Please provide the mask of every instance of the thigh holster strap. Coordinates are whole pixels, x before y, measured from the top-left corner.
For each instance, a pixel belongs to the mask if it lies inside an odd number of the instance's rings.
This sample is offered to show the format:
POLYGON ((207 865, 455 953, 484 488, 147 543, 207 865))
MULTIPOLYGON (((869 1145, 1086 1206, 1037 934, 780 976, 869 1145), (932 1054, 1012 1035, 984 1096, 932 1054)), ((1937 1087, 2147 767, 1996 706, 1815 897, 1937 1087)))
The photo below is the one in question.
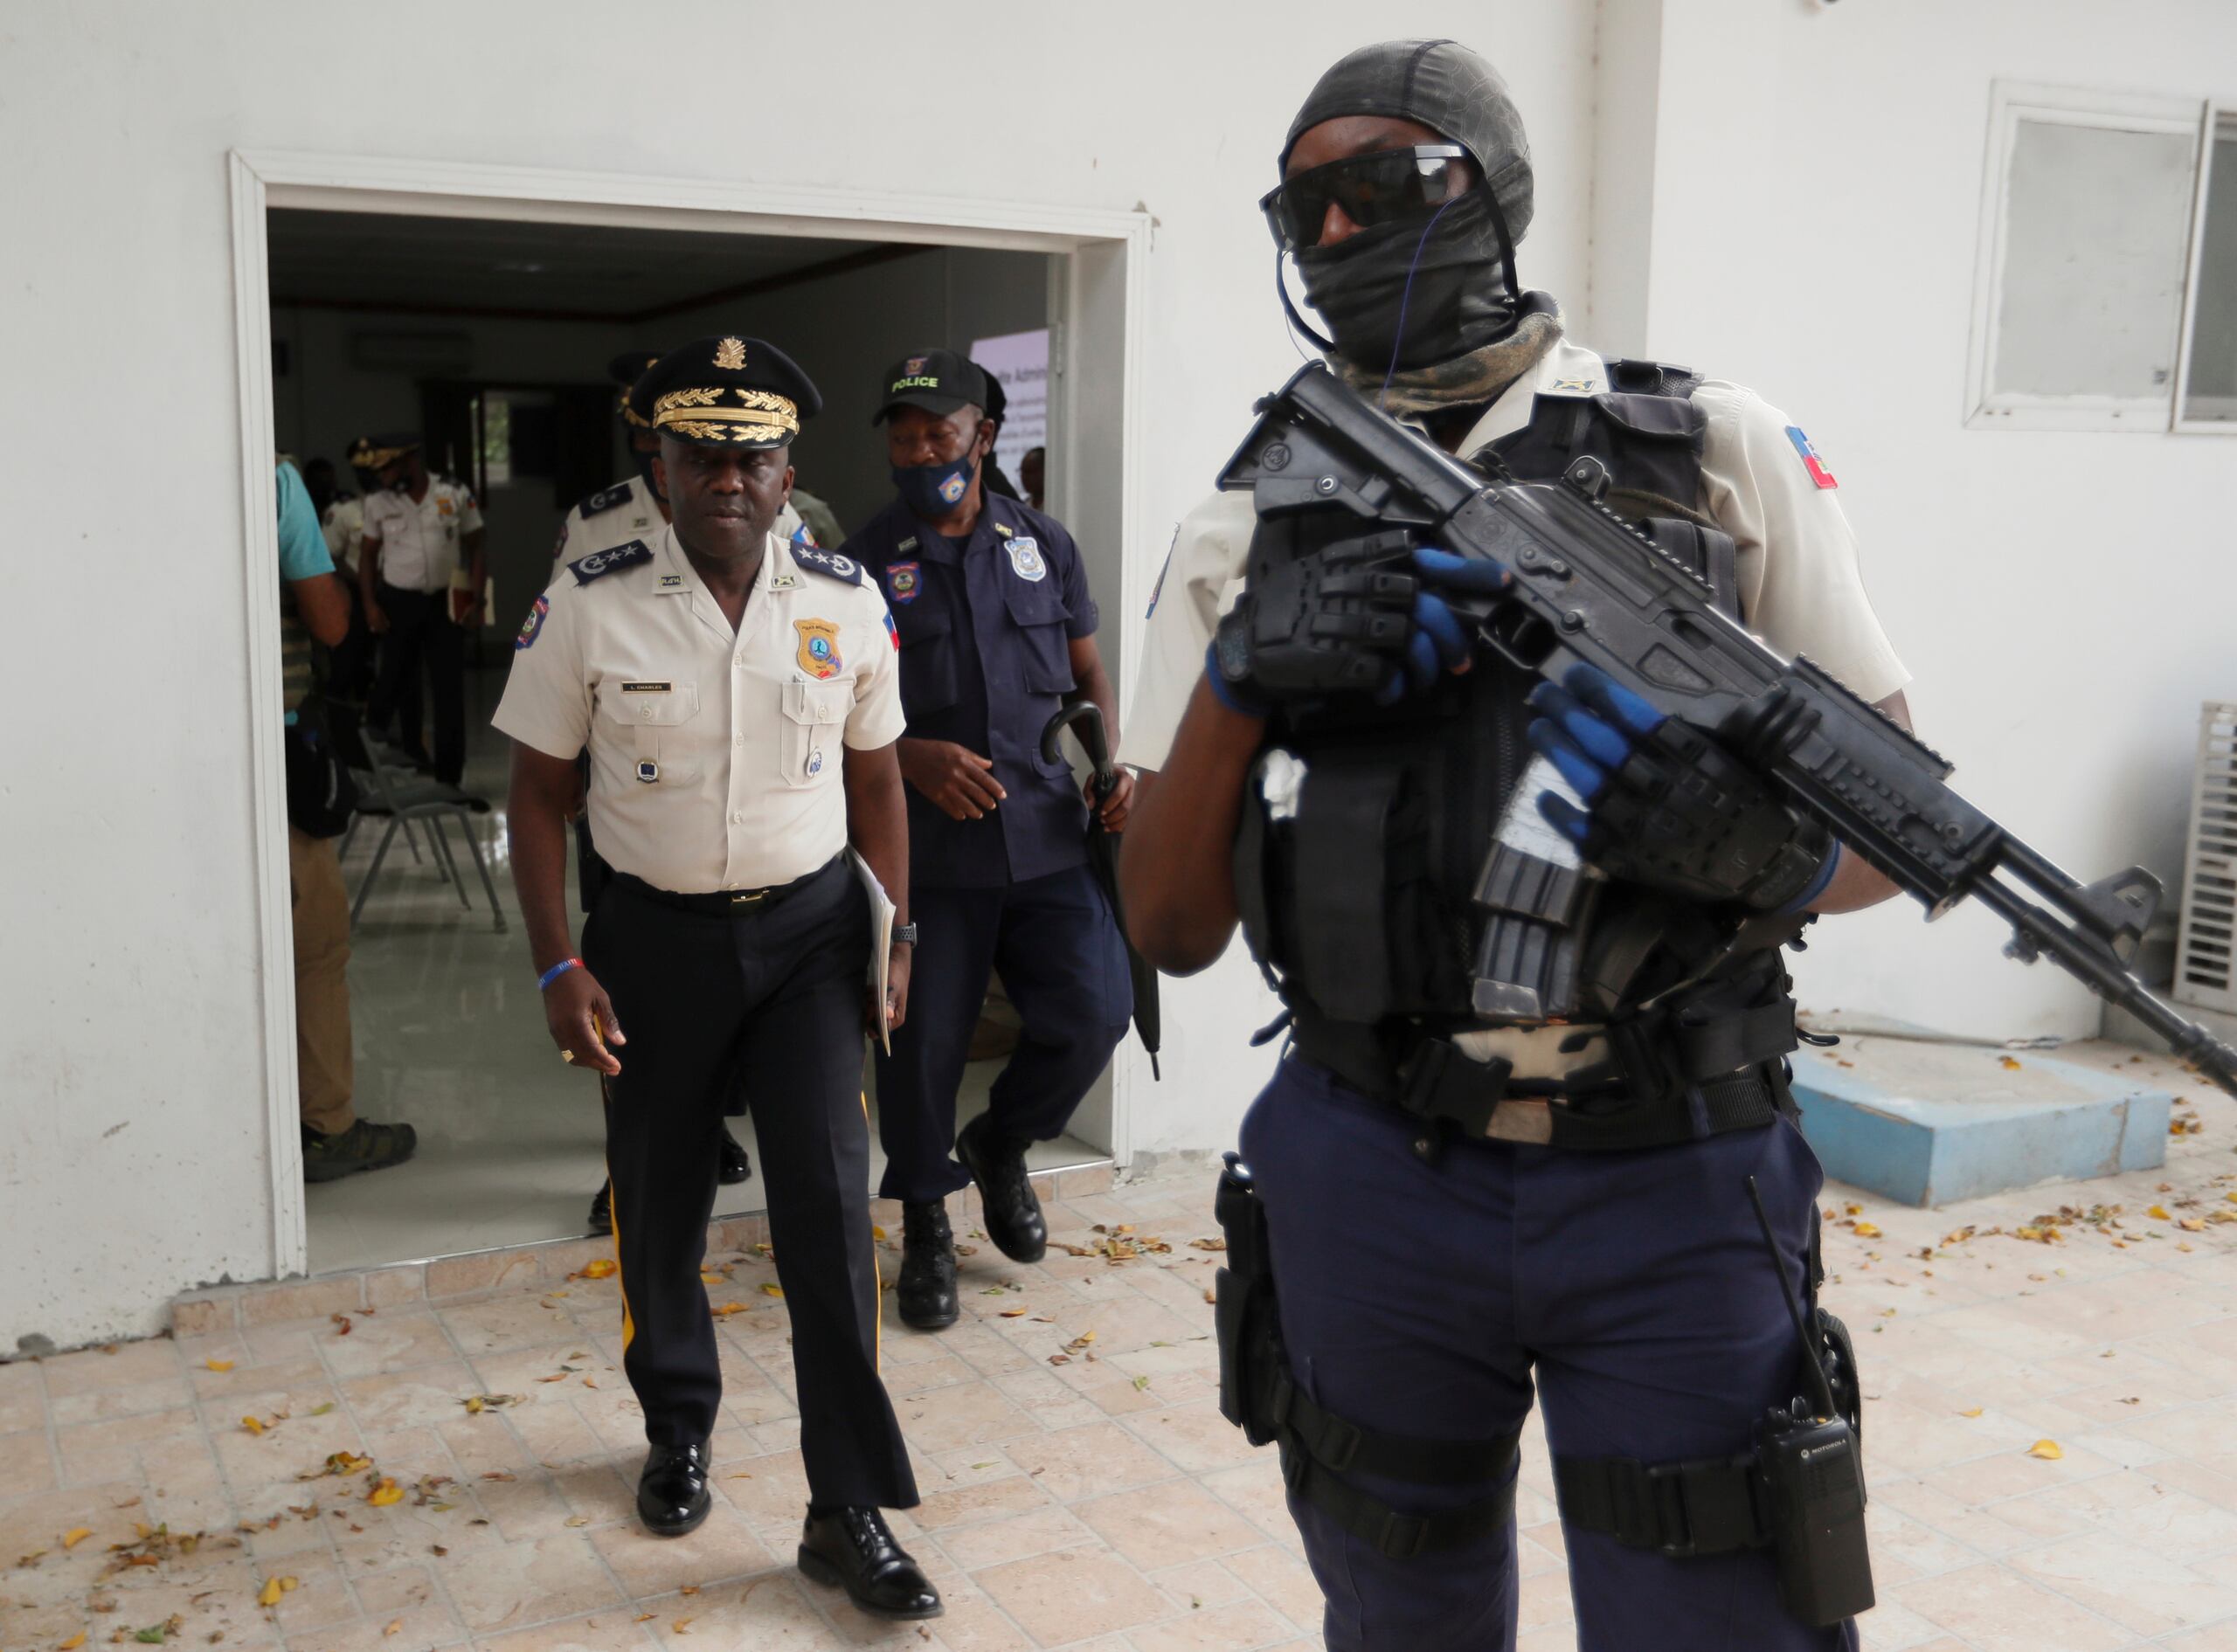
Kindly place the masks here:
POLYGON ((1583 1459, 1555 1455, 1553 1469, 1561 1517, 1569 1526, 1611 1537, 1628 1547, 1651 1549, 1676 1559, 1767 1546, 1771 1539, 1755 1453, 1744 1456, 1649 1464, 1629 1459, 1583 1459))

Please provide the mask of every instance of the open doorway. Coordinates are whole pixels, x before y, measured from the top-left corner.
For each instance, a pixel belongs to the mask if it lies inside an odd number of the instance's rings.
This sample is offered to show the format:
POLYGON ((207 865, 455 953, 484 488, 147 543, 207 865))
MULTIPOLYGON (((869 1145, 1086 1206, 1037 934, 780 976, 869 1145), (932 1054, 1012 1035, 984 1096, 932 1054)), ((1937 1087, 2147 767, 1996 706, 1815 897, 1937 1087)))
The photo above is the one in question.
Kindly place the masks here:
MULTIPOLYGON (((429 467, 470 488, 485 524, 488 605, 465 647, 464 824, 404 831, 372 876, 382 828, 354 832, 342 865, 352 900, 362 897, 350 968, 357 1107, 364 1117, 412 1123, 420 1145, 411 1165, 304 1189, 280 1200, 279 1254, 288 1255, 290 1203, 301 1268, 319 1273, 580 1235, 602 1173, 597 1093, 551 1052, 512 916, 502 817, 506 743, 488 727, 519 619, 550 577, 560 517, 582 495, 633 473, 603 368, 611 356, 711 332, 753 333, 781 344, 818 380, 828 405, 794 450, 800 480, 850 529, 886 502, 885 455, 869 426, 880 369, 911 344, 1001 342, 1005 382, 1029 391, 1042 420, 1049 509, 1076 527, 1107 615, 1139 609, 1123 531, 1124 459, 1108 402, 1083 419, 1049 390, 1072 352, 1123 356, 1126 257, 1081 258, 1077 238, 1001 232, 994 246, 910 238, 805 233, 797 218, 693 225, 525 218, 515 203, 481 217, 449 200, 349 199, 349 191, 317 186, 275 190, 262 211, 269 352, 267 446, 336 465, 341 494, 357 488, 344 460, 357 438, 407 432, 421 436, 429 467), (495 910, 460 839, 467 832, 494 886, 495 910)), ((1051 1168, 1122 1155, 1123 1073, 1106 1076, 1065 1137, 1034 1161, 1051 1168)), ((275 1193, 297 1167, 284 1163, 294 1109, 291 1093, 273 1097, 275 1193)), ((758 1179, 722 1189, 718 1215, 760 1209, 758 1179)), ((974 1112, 999 1062, 974 1062, 961 1108, 974 1112)), ((375 762, 405 764, 400 716, 375 762)), ((1105 642, 1115 674, 1128 652, 1115 625, 1105 642)), ((245 385, 245 420, 265 399, 245 385)), ((751 1155, 748 1121, 733 1123, 751 1155)), ((1000 1048, 998 1006, 987 1045, 1000 1048)))

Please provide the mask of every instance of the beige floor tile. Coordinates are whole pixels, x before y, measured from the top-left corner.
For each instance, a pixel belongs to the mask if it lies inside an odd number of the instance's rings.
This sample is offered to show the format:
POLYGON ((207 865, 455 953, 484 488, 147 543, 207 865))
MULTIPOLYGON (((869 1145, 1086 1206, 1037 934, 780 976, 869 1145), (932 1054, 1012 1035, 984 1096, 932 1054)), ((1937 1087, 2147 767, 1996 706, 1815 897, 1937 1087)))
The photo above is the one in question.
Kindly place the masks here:
MULTIPOLYGON (((528 1628, 480 1637, 472 1642, 478 1652, 627 1652, 657 1644, 645 1631, 651 1626, 636 1621, 641 1613, 620 1607, 610 1608, 528 1628)), ((723 1642, 714 1642, 711 1645, 719 1649, 723 1642)))
POLYGON ((1325 1606, 1321 1591, 1305 1560, 1281 1544, 1269 1544, 1228 1556, 1221 1563, 1264 1600, 1272 1606, 1300 1628, 1318 1632, 1325 1606))
POLYGON ((1043 1646, 1056 1646, 1097 1635, 1119 1632, 1153 1622, 1168 1613, 1165 1598, 1132 1567, 1109 1554, 1077 1551, 1060 1551, 1031 1559, 1021 1559, 974 1574, 974 1580, 1011 1619, 1043 1646))
POLYGON ((350 1334, 322 1337, 317 1351, 334 1376, 343 1379, 398 1372, 456 1359, 457 1352, 441 1320, 433 1311, 390 1309, 374 1316, 351 1317, 350 1334))
POLYGON ((1231 1605, 1253 1599, 1253 1592, 1235 1572, 1217 1559, 1195 1560, 1149 1572, 1145 1575, 1165 1594, 1174 1611, 1195 1610, 1231 1605))
MULTIPOLYGON (((1053 1501, 1036 1478, 1011 1470, 1002 1477, 943 1490, 925 1490, 922 1504, 910 1512, 919 1525, 929 1531, 937 1531, 1033 1511, 1051 1510, 1053 1501)), ((925 1477, 920 1475, 920 1489, 925 1485, 925 1477)))
POLYGON ((1073 1510, 1122 1557, 1147 1572, 1254 1547, 1264 1544, 1266 1536, 1220 1500, 1189 1482, 1158 1485, 1077 1504, 1073 1510))
POLYGON ((564 1619, 619 1606, 624 1597, 585 1532, 569 1531, 492 1550, 436 1560, 437 1574, 463 1622, 479 1636, 504 1633, 552 1619, 564 1619))
POLYGON ((1294 1638, 1294 1626, 1266 1607, 1254 1602, 1198 1610, 1160 1625, 1131 1630, 1126 1638, 1136 1652, 1237 1652, 1267 1647, 1294 1638))
MULTIPOLYGON (((590 1540, 629 1596, 639 1599, 666 1594, 690 1586, 710 1590, 731 1579, 741 1579, 775 1569, 780 1560, 756 1534, 751 1523, 733 1508, 717 1503, 701 1528, 683 1538, 663 1539, 647 1533, 634 1517, 592 1531, 590 1540)), ((793 1552, 787 1548, 782 1562, 789 1566, 793 1552)))
POLYGON ((1896 1586, 1892 1594, 1902 1606, 1981 1652, 2042 1652, 2054 1646, 2065 1652, 2111 1652, 2128 1644, 2130 1638, 2126 1630, 2012 1569, 1987 1565, 1896 1586))
POLYGON ((1104 1540, 1068 1510, 1042 1509, 1022 1514, 952 1528, 937 1533, 937 1546, 959 1571, 974 1573, 992 1566, 1063 1549, 1104 1551, 1104 1540))
POLYGON ((2099 1532, 2023 1552, 2012 1557, 2012 1563, 2018 1570, 2138 1634, 2156 1635, 2237 1615, 2237 1590, 2217 1583, 2139 1543, 2099 1532))
POLYGON ((1004 1454, 1023 1471, 1040 1478, 1051 1496, 1066 1503, 1173 1478, 1176 1471, 1167 1460, 1143 1445, 1116 1423, 1102 1422, 1049 1434, 1024 1436, 1004 1442, 1004 1454))
MULTIPOLYGON (((828 1621, 814 1596, 828 1604, 841 1598, 834 1592, 819 1590, 788 1571, 707 1590, 694 1597, 670 1596, 641 1603, 636 1610, 654 1614, 642 1626, 651 1643, 675 1648, 677 1652, 837 1652, 850 1642, 828 1621)), ((889 1625, 883 1638, 889 1645, 922 1648, 928 1642, 911 1629, 889 1625)))
POLYGON ((46 1391, 51 1401, 107 1390, 129 1387, 178 1377, 184 1372, 177 1344, 166 1337, 49 1357, 40 1361, 46 1391))
POLYGON ((994 1443, 1042 1432, 1041 1423, 987 1381, 973 1379, 926 1391, 896 1401, 896 1412, 906 1437, 921 1449, 938 1451, 969 1444, 994 1443))
POLYGON ((10 1501, 55 1489, 59 1483, 54 1456, 46 1431, 41 1427, 0 1434, 0 1508, 4 1508, 10 1501))
POLYGON ((1230 1424, 1212 1407, 1199 1406, 1189 1407, 1165 1407, 1125 1417, 1123 1426, 1138 1438, 1161 1452, 1174 1465, 1188 1474, 1205 1474, 1222 1469, 1246 1465, 1258 1457, 1261 1448, 1252 1447, 1239 1430, 1230 1424))

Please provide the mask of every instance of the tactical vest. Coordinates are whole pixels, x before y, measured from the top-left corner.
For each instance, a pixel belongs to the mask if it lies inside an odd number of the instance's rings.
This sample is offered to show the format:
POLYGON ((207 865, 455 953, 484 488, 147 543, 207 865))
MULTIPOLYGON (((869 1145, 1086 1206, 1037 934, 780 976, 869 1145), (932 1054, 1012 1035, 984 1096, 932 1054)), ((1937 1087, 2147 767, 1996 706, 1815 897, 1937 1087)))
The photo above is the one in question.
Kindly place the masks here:
MULTIPOLYGON (((1457 1120, 1468 1134, 1492 1134, 1491 1109, 1506 1091, 1506 1065, 1457 1059, 1449 1038, 1484 1026, 1471 996, 1486 915, 1475 902, 1491 842, 1533 753, 1524 736, 1534 675, 1486 649, 1470 669, 1392 708, 1331 702, 1278 713, 1269 726, 1235 854, 1237 901, 1247 940, 1288 1005, 1299 1049, 1367 1094, 1457 1120)), ((1776 1057, 1795 1047, 1792 1008, 1776 945, 1799 931, 1796 919, 1749 926, 1631 886, 1610 886, 1578 937, 1583 993, 1575 1020, 1606 1027, 1609 1060, 1552 1084, 1516 1082, 1521 1093, 1564 1097, 1555 1144, 1635 1147, 1766 1121, 1786 1099, 1776 1057), (1634 1102, 1686 1101, 1646 1123, 1634 1102)), ((1611 473, 1607 502, 1700 574, 1738 619, 1734 543, 1698 509, 1703 414, 1690 399, 1700 376, 1651 362, 1608 363, 1608 391, 1594 397, 1538 397, 1527 425, 1465 458, 1492 477, 1554 481, 1580 456, 1596 457, 1611 473)), ((1257 532, 1296 535, 1299 551, 1358 527, 1313 513, 1262 522, 1257 532)))

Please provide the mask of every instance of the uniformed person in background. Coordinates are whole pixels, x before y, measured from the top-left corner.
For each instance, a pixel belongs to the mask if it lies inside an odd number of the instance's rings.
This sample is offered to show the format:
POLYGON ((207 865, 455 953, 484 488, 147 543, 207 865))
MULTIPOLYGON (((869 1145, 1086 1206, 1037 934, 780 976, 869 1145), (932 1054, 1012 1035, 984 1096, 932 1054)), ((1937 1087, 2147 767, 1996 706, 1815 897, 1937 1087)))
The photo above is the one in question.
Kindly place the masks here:
MULTIPOLYGON (((554 553, 556 559, 574 560, 640 540, 649 543, 669 521, 669 510, 654 471, 660 446, 650 424, 630 407, 630 391, 638 378, 659 358, 656 354, 635 349, 615 356, 608 364, 608 375, 618 386, 616 413, 638 473, 578 501, 563 520, 554 553)), ((585 914, 593 909, 611 870, 597 854, 593 829, 586 813, 578 809, 571 818, 576 833, 578 891, 585 914)), ((732 1186, 751 1179, 750 1156, 725 1124, 717 1144, 719 1184, 732 1186)), ((594 1194, 588 1217, 589 1232, 601 1235, 613 1232, 610 1179, 594 1194)), ((745 1116, 744 1098, 734 1096, 726 1106, 729 1117, 745 1116)), ((780 513, 777 531, 790 537, 780 513)))
POLYGON ((322 536, 336 570, 348 594, 349 626, 343 640, 329 649, 325 682, 328 695, 362 705, 370 692, 375 671, 375 644, 366 623, 358 584, 356 557, 363 535, 363 486, 357 493, 341 489, 332 461, 318 457, 303 467, 303 480, 318 516, 322 536))
POLYGON ((742 1081, 765 1161, 775 1264, 791 1318, 809 1510, 798 1560, 812 1579, 841 1585, 866 1612, 908 1619, 938 1614, 940 1600, 878 1512, 918 1501, 907 1453, 876 1366, 880 1289, 868 1207, 868 1125, 859 1088, 866 1022, 904 1023, 912 932, 895 930, 885 1003, 869 1003, 873 902, 847 853, 850 844, 908 917, 906 817, 894 743, 903 727, 895 649, 883 598, 851 561, 772 532, 790 483, 789 444, 821 398, 798 366, 761 340, 698 339, 662 356, 634 387, 633 406, 660 437, 659 479, 674 517, 658 534, 571 561, 527 617, 495 725, 515 740, 509 819, 514 868, 551 1029, 564 1059, 606 1075, 607 1153, 624 1310, 624 1367, 643 1409, 650 1448, 637 1493, 641 1518, 659 1536, 691 1531, 710 1510, 708 1448, 721 1395, 718 1344, 700 1270, 716 1183, 716 1143, 730 1083, 742 1081), (592 765, 587 805, 613 877, 573 956, 564 892, 564 826, 585 749, 592 765))
POLYGON ((430 764, 437 781, 454 787, 462 778, 465 759, 464 645, 466 628, 479 624, 485 574, 483 521, 470 488, 448 478, 430 475, 416 435, 372 439, 350 457, 351 464, 376 473, 380 484, 364 501, 364 534, 359 549, 358 580, 367 626, 380 641, 378 670, 367 712, 369 725, 379 731, 396 714, 398 744, 414 763, 430 764), (417 681, 424 669, 433 728, 432 758, 425 747, 417 712, 417 681), (451 611, 454 576, 465 573, 467 598, 457 616, 451 611))
MULTIPOLYGON (((1280 972, 1293 1040, 1241 1131, 1265 1221, 1293 1404, 1279 1424, 1290 1504, 1325 1597, 1331 1652, 1512 1649, 1516 1630, 1515 1437, 1541 1393, 1583 1652, 1854 1648, 1854 1624, 1813 1628, 1785 1609, 1749 1466, 1758 1424, 1797 1392, 1802 1358, 1778 1277, 1804 1279, 1822 1174, 1794 1122, 1783 1058, 1797 1040, 1776 941, 1807 919, 1882 901, 1893 887, 1752 781, 1669 775, 1653 842, 1612 824, 1648 815, 1643 708, 1602 677, 1547 687, 1474 645, 1438 593, 1497 589, 1504 572, 1423 547, 1389 598, 1396 622, 1374 644, 1360 615, 1298 611, 1292 632, 1376 672, 1391 705, 1300 701, 1257 687, 1250 626, 1214 633, 1220 614, 1253 598, 1243 576, 1257 522, 1248 491, 1209 498, 1183 521, 1160 590, 1123 756, 1148 771, 1121 867, 1132 937, 1148 960, 1176 974, 1203 969, 1225 949, 1243 909, 1253 950, 1280 972), (1637 977, 1672 991, 1563 1025, 1483 1026, 1466 997, 1473 882, 1506 799, 1520 789, 1527 735, 1569 782, 1527 798, 1616 877, 1583 938, 1657 937, 1637 977), (1701 798, 1742 809, 1779 853, 1754 881, 1707 893, 1674 869, 1727 827, 1701 798), (1746 923, 1773 944, 1700 962, 1698 944, 1746 923), (1778 1239, 1775 1269, 1748 1197, 1754 1177, 1778 1239), (1444 868, 1432 832, 1464 846, 1444 868)), ((1364 47, 1326 73, 1292 124, 1264 211, 1326 324, 1329 363, 1353 388, 1480 467, 1543 481, 1589 453, 1613 473, 1607 502, 1687 550, 1749 626, 1785 655, 1808 654, 1901 722, 1905 674, 1867 603, 1833 481, 1798 428, 1748 390, 1657 363, 1609 362, 1565 338, 1560 308, 1515 279, 1513 249, 1532 213, 1532 173, 1519 112, 1491 66, 1451 40, 1364 47)))
POLYGON ((981 377, 987 402, 982 411, 983 419, 989 431, 989 445, 983 469, 983 485, 986 494, 1022 501, 1023 494, 1002 470, 994 450, 1007 413, 1007 392, 998 376, 973 360, 967 364, 981 377))
MULTIPOLYGON (((908 783, 912 889, 924 937, 914 1013, 877 1064, 880 1137, 889 1158, 881 1194, 904 1203, 904 1259, 896 1299, 904 1322, 928 1330, 952 1324, 959 1314, 953 1242, 942 1200, 975 1180, 983 1197, 987 1233, 1014 1261, 1038 1261, 1045 1248, 1046 1227, 1024 1166, 1027 1146, 1060 1135, 1122 1034, 1132 1006, 1123 940, 1084 851, 1085 805, 1064 760, 1042 757, 1042 732, 1067 701, 1092 700, 1116 736, 1118 708, 1093 636, 1099 620, 1079 552, 1063 526, 982 486, 994 431, 982 414, 988 393, 981 371, 952 352, 933 349, 904 358, 881 382, 879 412, 898 496, 844 547, 883 586, 901 639, 900 689, 911 730, 900 742, 900 768, 908 783), (988 1111, 956 1133, 956 1097, 992 968, 998 970, 1023 1024, 1016 1050, 993 1085, 988 1111)), ((1108 829, 1123 826, 1132 792, 1126 778, 1101 808, 1108 829)))

